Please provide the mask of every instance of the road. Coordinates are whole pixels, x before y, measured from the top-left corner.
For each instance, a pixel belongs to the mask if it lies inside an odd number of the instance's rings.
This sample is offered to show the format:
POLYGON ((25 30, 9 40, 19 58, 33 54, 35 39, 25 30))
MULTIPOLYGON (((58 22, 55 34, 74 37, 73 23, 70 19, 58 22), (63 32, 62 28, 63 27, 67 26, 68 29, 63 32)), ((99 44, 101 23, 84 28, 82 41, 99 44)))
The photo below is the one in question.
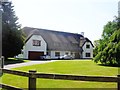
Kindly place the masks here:
POLYGON ((56 60, 50 60, 48 61, 32 61, 21 63, 13 64, 5 65, 4 68, 7 69, 15 68, 25 66, 33 65, 37 64, 41 64, 53 62, 58 61, 56 60))

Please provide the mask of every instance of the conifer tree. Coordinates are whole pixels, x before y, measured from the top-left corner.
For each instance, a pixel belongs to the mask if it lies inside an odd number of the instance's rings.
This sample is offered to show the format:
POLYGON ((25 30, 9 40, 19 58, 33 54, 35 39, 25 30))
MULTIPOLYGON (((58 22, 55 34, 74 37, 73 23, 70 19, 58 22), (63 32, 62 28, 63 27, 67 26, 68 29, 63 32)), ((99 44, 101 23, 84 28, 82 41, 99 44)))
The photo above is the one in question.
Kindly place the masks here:
POLYGON ((5 58, 12 57, 19 54, 20 52, 21 54, 21 50, 23 46, 23 40, 24 40, 22 36, 22 32, 20 28, 20 25, 17 21, 18 19, 16 15, 15 16, 15 12, 12 5, 12 2, 6 2, 8 3, 4 2, 6 3, 2 3, 3 12, 2 17, 2 54, 5 58))

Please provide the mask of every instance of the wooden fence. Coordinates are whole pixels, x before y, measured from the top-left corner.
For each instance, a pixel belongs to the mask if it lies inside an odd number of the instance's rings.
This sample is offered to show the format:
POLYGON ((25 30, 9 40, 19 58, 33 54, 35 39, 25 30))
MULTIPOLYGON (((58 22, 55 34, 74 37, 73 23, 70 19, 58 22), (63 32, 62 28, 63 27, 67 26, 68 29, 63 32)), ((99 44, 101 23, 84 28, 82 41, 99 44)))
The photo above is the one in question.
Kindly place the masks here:
MULTIPOLYGON (((84 81, 90 81, 94 82, 92 81, 99 82, 116 82, 117 84, 117 90, 120 90, 120 75, 117 75, 117 77, 105 77, 101 76, 103 77, 99 76, 83 76, 69 75, 52 74, 38 73, 34 70, 29 70, 29 72, 16 71, 14 70, 1 69, 3 73, 6 73, 16 75, 27 77, 29 78, 28 81, 28 89, 31 90, 36 90, 36 79, 38 78, 53 79, 67 80, 71 80, 84 81)), ((3 86, 1 87, 6 89, 10 90, 8 89, 12 90, 10 89, 15 90, 23 90, 20 88, 18 88, 11 86, 3 84, 0 84, 3 86)))

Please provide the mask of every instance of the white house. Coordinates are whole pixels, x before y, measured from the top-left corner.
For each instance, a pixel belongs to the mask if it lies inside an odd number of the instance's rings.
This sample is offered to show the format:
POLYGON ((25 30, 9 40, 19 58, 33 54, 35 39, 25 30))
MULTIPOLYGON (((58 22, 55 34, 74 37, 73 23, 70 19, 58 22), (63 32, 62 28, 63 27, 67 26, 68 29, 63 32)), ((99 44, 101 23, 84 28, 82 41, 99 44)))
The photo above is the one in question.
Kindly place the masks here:
POLYGON ((91 40, 90 42, 88 38, 85 38, 85 41, 82 46, 83 51, 82 54, 82 58, 87 58, 85 59, 89 58, 93 58, 93 43, 92 45, 91 40))
POLYGON ((23 31, 27 37, 25 43, 23 50, 23 58, 28 59, 40 59, 40 56, 44 55, 48 55, 52 58, 54 59, 55 58, 60 58, 58 57, 68 54, 66 55, 71 55, 75 58, 79 59, 80 58, 93 58, 93 45, 91 41, 87 38, 86 38, 80 34, 76 34, 72 33, 64 32, 50 30, 42 29, 28 27, 25 27, 24 26, 23 31))
POLYGON ((32 59, 33 58, 34 60, 33 56, 37 58, 35 59, 39 59, 39 56, 42 55, 46 55, 47 50, 46 52, 47 48, 47 44, 43 38, 39 35, 32 35, 26 42, 25 46, 24 44, 23 54, 24 52, 23 57, 27 59, 30 58, 32 59))

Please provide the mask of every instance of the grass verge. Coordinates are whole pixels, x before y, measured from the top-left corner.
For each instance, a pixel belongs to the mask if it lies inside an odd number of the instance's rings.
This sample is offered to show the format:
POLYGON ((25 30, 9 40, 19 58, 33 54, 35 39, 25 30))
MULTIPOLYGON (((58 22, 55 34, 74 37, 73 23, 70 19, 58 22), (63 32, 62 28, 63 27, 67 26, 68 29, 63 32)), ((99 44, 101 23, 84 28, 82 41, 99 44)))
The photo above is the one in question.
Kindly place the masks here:
MULTIPOLYGON (((50 73, 65 74, 80 75, 84 75, 101 76, 116 76, 118 73, 118 69, 117 67, 113 67, 101 66, 94 63, 93 61, 89 60, 68 60, 64 61, 60 61, 48 63, 35 65, 22 67, 12 69, 15 70, 27 71, 33 69, 38 71, 36 72, 50 73)), ((117 84, 115 83, 96 82, 77 81, 63 80, 58 80, 42 79, 37 79, 37 88, 117 88, 117 84)), ((19 76, 12 75, 8 74, 4 74, 2 78, 2 81, 3 83, 15 86, 23 88, 27 88, 28 86, 28 78, 19 76)))
POLYGON ((26 60, 18 58, 8 58, 8 59, 4 61, 4 65, 13 64, 21 63, 30 61, 28 60, 26 60))

